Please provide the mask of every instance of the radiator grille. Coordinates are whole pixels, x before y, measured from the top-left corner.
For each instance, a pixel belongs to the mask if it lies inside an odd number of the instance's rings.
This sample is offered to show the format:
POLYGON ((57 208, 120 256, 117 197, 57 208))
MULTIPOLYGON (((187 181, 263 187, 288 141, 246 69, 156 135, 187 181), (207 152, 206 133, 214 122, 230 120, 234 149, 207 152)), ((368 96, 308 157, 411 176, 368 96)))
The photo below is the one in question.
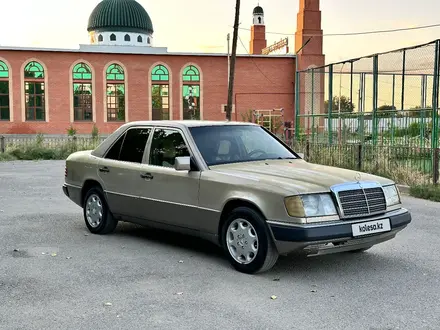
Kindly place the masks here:
POLYGON ((340 191, 338 193, 338 197, 343 215, 344 218, 360 217, 375 214, 381 213, 386 211, 386 200, 382 188, 378 187, 373 188, 357 189, 352 190, 340 191))

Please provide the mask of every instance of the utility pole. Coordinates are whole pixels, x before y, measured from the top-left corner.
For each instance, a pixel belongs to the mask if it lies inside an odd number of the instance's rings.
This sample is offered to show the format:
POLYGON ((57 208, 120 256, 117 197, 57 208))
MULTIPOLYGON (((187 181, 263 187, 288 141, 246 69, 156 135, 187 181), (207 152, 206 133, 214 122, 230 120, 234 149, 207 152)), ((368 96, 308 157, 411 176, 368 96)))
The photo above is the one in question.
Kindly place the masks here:
POLYGON ((231 120, 232 108, 233 91, 235 72, 236 55, 238 35, 239 20, 240 10, 240 0, 236 0, 235 17, 232 48, 232 53, 230 65, 229 81, 228 94, 228 101, 226 114, 226 118, 229 122, 231 120))
POLYGON ((230 73, 230 33, 228 33, 227 36, 227 48, 228 64, 228 83, 229 85, 230 73))

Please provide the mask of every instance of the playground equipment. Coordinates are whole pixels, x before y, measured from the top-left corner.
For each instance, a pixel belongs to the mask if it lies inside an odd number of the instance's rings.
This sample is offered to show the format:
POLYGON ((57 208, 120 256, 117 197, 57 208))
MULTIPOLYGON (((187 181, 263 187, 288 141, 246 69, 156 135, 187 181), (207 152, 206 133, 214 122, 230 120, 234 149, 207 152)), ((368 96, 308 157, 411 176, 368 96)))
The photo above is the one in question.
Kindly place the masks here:
POLYGON ((293 121, 285 121, 284 116, 284 108, 276 108, 272 109, 256 109, 252 111, 252 122, 264 127, 283 139, 286 143, 290 142, 294 134, 294 128, 293 121))

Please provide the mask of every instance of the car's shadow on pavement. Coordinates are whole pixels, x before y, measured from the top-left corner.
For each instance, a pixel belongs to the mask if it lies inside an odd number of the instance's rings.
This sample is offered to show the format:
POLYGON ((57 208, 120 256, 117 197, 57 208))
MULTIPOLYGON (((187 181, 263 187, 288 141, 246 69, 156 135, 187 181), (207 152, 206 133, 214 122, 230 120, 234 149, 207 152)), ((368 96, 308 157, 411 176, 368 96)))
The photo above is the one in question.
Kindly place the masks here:
MULTIPOLYGON (((269 279, 285 277, 302 278, 312 277, 315 279, 320 278, 325 279, 376 272, 384 269, 393 271, 397 274, 406 270, 408 265, 404 260, 388 257, 382 253, 377 254, 376 246, 368 251, 361 253, 351 253, 347 252, 313 257, 308 257, 296 254, 285 256, 280 256, 274 267, 270 270, 257 276, 269 279)), ((146 240, 165 248, 171 247, 177 251, 181 250, 197 257, 208 258, 219 264, 219 267, 228 267, 232 273, 235 271, 227 260, 222 249, 214 244, 201 238, 195 237, 158 229, 125 223, 120 223, 114 234, 115 237, 136 237, 142 241, 146 240)))
POLYGON ((179 249, 184 249, 190 252, 203 255, 210 256, 217 259, 224 259, 222 249, 214 244, 206 240, 193 236, 186 235, 170 231, 144 226, 137 225, 130 223, 120 223, 114 233, 113 236, 129 236, 147 240, 168 248, 171 247, 179 249))

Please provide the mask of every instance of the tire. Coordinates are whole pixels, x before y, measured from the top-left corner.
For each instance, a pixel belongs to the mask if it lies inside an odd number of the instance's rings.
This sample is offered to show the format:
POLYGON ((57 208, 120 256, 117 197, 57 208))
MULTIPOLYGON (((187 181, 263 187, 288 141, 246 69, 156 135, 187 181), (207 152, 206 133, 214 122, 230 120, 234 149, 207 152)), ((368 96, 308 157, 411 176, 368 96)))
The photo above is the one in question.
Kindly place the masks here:
POLYGON ((118 223, 115 219, 111 213, 106 200, 104 196, 103 190, 98 186, 94 186, 88 190, 84 198, 83 205, 83 213, 85 222, 88 229, 91 233, 96 234, 100 234, 102 235, 112 233, 115 229, 118 223), (99 211, 101 211, 101 216, 99 216, 99 211), (89 205, 92 208, 88 208, 89 205))
POLYGON ((238 207, 230 213, 222 228, 221 235, 221 243, 230 262, 237 271, 248 274, 253 274, 267 271, 275 265, 279 255, 277 250, 271 237, 264 218, 260 213, 248 207, 238 207), (243 258, 245 253, 249 259, 243 258), (239 255, 238 251, 242 252, 239 255), (238 235, 245 235, 244 237, 238 235))

